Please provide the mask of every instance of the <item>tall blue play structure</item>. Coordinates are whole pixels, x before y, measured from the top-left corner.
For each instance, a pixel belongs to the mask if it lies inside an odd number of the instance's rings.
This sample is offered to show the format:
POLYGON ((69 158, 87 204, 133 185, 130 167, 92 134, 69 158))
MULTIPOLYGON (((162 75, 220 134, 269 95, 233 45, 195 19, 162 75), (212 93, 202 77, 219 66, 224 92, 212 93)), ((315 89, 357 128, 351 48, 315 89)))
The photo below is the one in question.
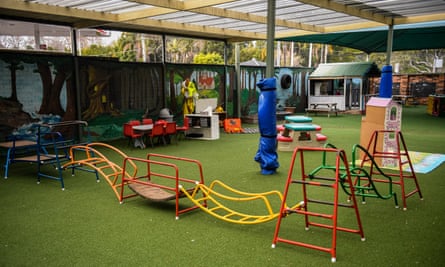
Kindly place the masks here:
POLYGON ((260 135, 259 147, 254 159, 260 164, 262 174, 267 175, 276 173, 276 169, 279 167, 277 149, 276 113, 276 78, 266 78, 259 81, 257 85, 261 91, 258 102, 258 120, 260 135))
POLYGON ((384 65, 382 69, 381 74, 381 78, 379 90, 379 97, 386 98, 391 98, 392 96, 392 66, 390 65, 384 65))

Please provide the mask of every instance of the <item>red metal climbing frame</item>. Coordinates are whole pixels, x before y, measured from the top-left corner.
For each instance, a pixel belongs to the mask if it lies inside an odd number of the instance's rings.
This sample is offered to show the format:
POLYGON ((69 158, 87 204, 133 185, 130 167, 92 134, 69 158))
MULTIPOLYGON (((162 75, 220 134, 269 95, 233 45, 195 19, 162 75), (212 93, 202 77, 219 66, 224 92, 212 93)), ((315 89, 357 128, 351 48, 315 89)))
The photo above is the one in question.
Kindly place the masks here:
MULTIPOLYGON (((402 132, 391 130, 376 130, 371 137, 367 147, 367 149, 375 160, 378 160, 384 165, 383 161, 388 160, 393 160, 398 169, 396 172, 385 172, 387 176, 398 177, 398 180, 393 179, 391 183, 400 185, 403 205, 403 210, 407 209, 406 199, 411 196, 417 193, 419 194, 420 199, 423 199, 422 194, 417 179, 408 151, 402 132), (391 151, 384 151, 383 142, 388 142, 392 144, 392 149, 388 149, 391 151), (414 183, 412 188, 408 189, 404 179, 411 179, 414 183), (408 163, 409 170, 403 172, 404 168, 408 163)), ((379 175, 374 166, 370 158, 364 155, 362 159, 361 166, 370 165, 370 174, 373 176, 379 175)), ((388 182, 388 179, 380 179, 373 177, 373 182, 388 182)))
POLYGON ((277 222, 273 240, 272 247, 275 247, 278 242, 309 248, 325 252, 330 253, 332 262, 336 262, 336 253, 337 231, 340 231, 359 234, 364 241, 364 234, 355 196, 353 193, 349 202, 340 202, 339 199, 340 182, 347 183, 352 190, 354 190, 349 169, 346 155, 343 150, 332 148, 302 147, 298 147, 294 150, 290 166, 287 181, 284 191, 282 204, 277 222), (280 227, 282 223, 282 219, 291 214, 299 214, 304 215, 306 231, 311 226, 329 229, 332 231, 332 238, 330 246, 324 246, 287 239, 279 237, 280 227), (306 172, 305 167, 313 161, 313 156, 322 155, 330 154, 335 162, 335 169, 323 174, 317 174, 317 176, 310 175, 310 172, 306 172), (343 207, 353 209, 357 225, 356 229, 338 226, 338 207, 343 207), (297 190, 289 190, 292 185, 301 185, 304 203, 303 208, 294 209, 288 208, 285 204, 289 192, 294 192, 297 190), (297 175, 298 171, 294 171, 295 160, 298 156, 300 161, 301 176, 297 175), (327 194, 322 190, 328 190, 327 194), (305 160, 306 154, 308 158, 305 160), (331 206, 332 210, 328 207, 331 206))

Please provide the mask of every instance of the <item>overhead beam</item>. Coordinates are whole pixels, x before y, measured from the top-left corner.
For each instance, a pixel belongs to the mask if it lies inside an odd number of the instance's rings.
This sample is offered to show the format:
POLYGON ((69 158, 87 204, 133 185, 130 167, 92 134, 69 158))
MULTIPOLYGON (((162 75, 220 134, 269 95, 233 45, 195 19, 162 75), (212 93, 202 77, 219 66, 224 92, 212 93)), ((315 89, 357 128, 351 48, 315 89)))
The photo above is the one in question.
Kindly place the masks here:
POLYGON ((183 9, 184 7, 184 3, 183 1, 173 0, 129 0, 132 2, 159 7, 162 7, 176 9, 183 9))
MULTIPOLYGON (((31 1, 17 0, 1 0, 1 13, 14 18, 30 19, 37 21, 50 23, 70 25, 75 28, 99 27, 121 29, 150 31, 155 28, 158 32, 177 32, 187 35, 198 35, 209 30, 209 36, 215 36, 219 39, 236 40, 242 41, 258 39, 267 40, 265 33, 256 33, 239 30, 224 29, 225 25, 220 28, 215 25, 211 27, 187 23, 177 23, 162 21, 156 21, 150 17, 184 11, 222 18, 228 18, 240 21, 246 21, 263 25, 267 25, 267 16, 253 14, 220 8, 214 6, 235 1, 235 0, 128 0, 136 3, 145 4, 146 8, 136 11, 117 14, 105 12, 97 12, 45 4, 37 4, 31 1), (181 30, 174 31, 174 27, 181 30), (131 27, 134 22, 135 27, 131 27), (162 27, 166 27, 164 31, 162 27)), ((396 25, 445 20, 445 13, 409 17, 395 16, 393 18, 362 9, 363 5, 358 6, 343 4, 329 0, 295 0, 296 5, 301 3, 364 19, 364 22, 334 26, 316 26, 311 24, 276 18, 274 23, 278 27, 284 27, 288 29, 276 32, 276 38, 317 33, 327 33, 376 27, 391 24, 391 18, 396 25)))
POLYGON ((443 13, 439 14, 436 14, 419 16, 405 17, 395 18, 394 21, 394 25, 405 24, 415 23, 428 22, 445 20, 445 14, 443 13))
MULTIPOLYGON (((212 5, 225 3, 235 1, 233 0, 214 0, 210 1, 194 0, 185 2, 184 6, 182 8, 179 3, 175 3, 179 1, 173 1, 175 9, 168 5, 169 1, 160 1, 163 3, 158 5, 159 0, 139 0, 135 2, 154 5, 158 7, 148 8, 143 10, 125 13, 119 15, 119 20, 120 22, 151 17, 159 15, 163 15, 180 11, 189 11, 201 14, 220 17, 228 18, 256 23, 267 24, 267 17, 229 10, 219 8, 211 7, 212 5)), ((325 29, 322 27, 280 19, 275 19, 275 25, 278 26, 286 27, 321 33, 325 29)))
POLYGON ((368 11, 360 10, 359 8, 343 4, 328 0, 299 0, 295 2, 297 2, 315 6, 322 8, 328 9, 332 11, 343 13, 348 15, 357 17, 377 22, 388 25, 392 23, 392 18, 383 16, 383 15, 373 13, 368 11))
POLYGON ((152 7, 150 8, 145 8, 140 10, 124 13, 118 14, 118 21, 120 22, 124 22, 133 20, 142 19, 150 17, 168 14, 172 13, 177 12, 177 10, 169 8, 159 7, 152 7))
POLYGON ((189 1, 184 1, 184 8, 187 10, 195 9, 198 8, 207 7, 223 4, 234 2, 237 0, 204 0, 206 1, 200 0, 187 0, 189 1))
POLYGON ((354 23, 345 25, 335 26, 326 27, 325 29, 325 33, 339 32, 342 31, 357 30, 362 29, 379 27, 384 26, 388 26, 381 23, 373 22, 364 22, 360 23, 354 23))
MULTIPOLYGON (((42 15, 55 14, 62 16, 79 19, 79 22, 75 23, 74 28, 97 27, 103 27, 107 25, 111 25, 121 22, 119 18, 120 15, 101 12, 94 12, 76 9, 72 9, 49 5, 44 5, 27 2, 12 0, 2 0, 9 9, 14 11, 31 12, 42 15)), ((239 41, 242 40, 247 40, 266 39, 266 35, 252 32, 244 32, 236 30, 231 30, 205 26, 201 26, 182 23, 177 23, 145 19, 138 20, 133 20, 126 23, 131 29, 131 24, 152 28, 155 30, 162 31, 174 30, 178 33, 188 33, 191 35, 200 35, 204 32, 210 36, 214 36, 216 38, 226 38, 239 41)), ((163 0, 160 2, 169 2, 163 0)), ((156 0, 149 0, 152 2, 156 0)), ((147 9, 143 11, 147 12, 147 9)))
POLYGON ((171 0, 165 1, 167 0, 129 0, 132 2, 159 7, 169 8, 179 10, 188 10, 196 8, 211 6, 228 3, 236 1, 237 0, 205 0, 207 1, 199 0, 191 0, 185 1, 171 0))
MULTIPOLYGON (((363 23, 356 23, 345 25, 336 26, 324 27, 324 29, 323 33, 331 33, 344 31, 357 30, 369 28, 373 28, 377 27, 386 26, 386 25, 380 23, 372 22, 365 22, 363 23)), ((283 33, 284 32, 275 34, 277 39, 278 39, 296 36, 299 36, 313 34, 315 33, 311 31, 298 30, 294 31, 290 31, 283 33)))
MULTIPOLYGON (((256 23, 267 24, 267 16, 262 16, 246 13, 228 10, 217 8, 211 8, 203 8, 193 9, 192 11, 197 13, 215 16, 220 17, 230 18, 238 20, 252 22, 256 23)), ((298 23, 286 20, 280 19, 275 19, 275 25, 278 26, 288 27, 292 28, 299 29, 316 32, 323 32, 324 28, 307 24, 302 23, 298 23)))
POLYGON ((240 40, 259 40, 266 39, 266 35, 258 33, 252 32, 244 32, 236 30, 224 29, 214 27, 194 25, 182 23, 176 23, 172 22, 155 20, 145 19, 131 21, 130 25, 136 25, 155 30, 173 31, 184 34, 191 35, 202 35, 203 32, 205 32, 207 36, 219 36, 219 38, 230 38, 240 40))
MULTIPOLYGON (((276 33, 275 36, 276 39, 280 39, 285 38, 297 36, 307 35, 314 34, 314 32, 310 31, 297 30, 295 31, 291 31, 283 33, 276 33)), ((317 34, 316 32, 315 34, 317 34)))

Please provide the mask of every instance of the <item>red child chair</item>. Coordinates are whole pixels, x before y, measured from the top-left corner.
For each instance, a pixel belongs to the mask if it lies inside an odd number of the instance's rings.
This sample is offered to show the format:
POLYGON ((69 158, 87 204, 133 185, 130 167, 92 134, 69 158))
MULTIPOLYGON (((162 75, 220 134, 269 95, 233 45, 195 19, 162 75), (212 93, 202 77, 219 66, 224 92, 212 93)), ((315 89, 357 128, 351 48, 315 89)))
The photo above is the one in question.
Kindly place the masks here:
POLYGON ((178 143, 178 142, 176 138, 177 133, 176 126, 176 122, 167 122, 165 127, 164 128, 164 140, 167 140, 171 141, 174 137, 175 139, 177 145, 178 143))
POLYGON ((178 126, 177 124, 176 128, 177 136, 177 140, 179 140, 179 135, 183 135, 183 136, 185 140, 186 134, 187 130, 188 132, 189 126, 189 119, 188 117, 184 117, 183 126, 178 126))
POLYGON ((151 146, 154 147, 154 140, 156 137, 159 144, 162 141, 163 144, 165 144, 164 133, 164 124, 162 124, 156 123, 158 124, 154 124, 152 130, 148 136, 150 141, 151 146))
POLYGON ((133 120, 123 124, 123 130, 124 136, 128 138, 128 144, 129 146, 131 142, 135 140, 135 139, 142 138, 143 134, 137 133, 133 130, 133 126, 138 125, 140 125, 140 122, 136 120, 133 120))
POLYGON ((146 125, 149 124, 153 124, 153 120, 150 118, 146 118, 142 119, 142 124, 146 125))

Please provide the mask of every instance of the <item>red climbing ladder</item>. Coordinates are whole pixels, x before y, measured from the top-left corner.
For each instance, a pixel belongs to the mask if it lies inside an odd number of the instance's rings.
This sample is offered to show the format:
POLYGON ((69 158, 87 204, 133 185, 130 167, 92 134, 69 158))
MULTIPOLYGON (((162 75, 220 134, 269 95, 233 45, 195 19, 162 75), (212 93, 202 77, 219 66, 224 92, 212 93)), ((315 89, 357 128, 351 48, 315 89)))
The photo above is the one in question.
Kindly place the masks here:
MULTIPOLYGON (((343 150, 332 148, 302 147, 298 147, 294 150, 290 166, 287 181, 284 191, 282 204, 277 222, 273 240, 272 247, 275 247, 278 242, 314 249, 331 254, 331 261, 336 262, 336 256, 337 231, 340 231, 359 234, 362 240, 365 240, 360 217, 355 196, 352 194, 350 202, 340 202, 339 197, 339 191, 341 191, 341 187, 340 183, 346 183, 354 193, 346 155, 343 150), (304 215, 306 231, 311 226, 329 229, 332 231, 332 238, 329 246, 323 246, 313 242, 309 243, 287 239, 279 237, 280 227, 282 227, 282 218, 292 214, 299 214, 304 215), (329 157, 334 163, 335 169, 332 169, 312 175, 311 172, 306 172, 305 167, 313 162, 316 155, 325 156, 329 153, 329 157), (288 193, 298 191, 294 189, 295 185, 301 186, 304 204, 301 208, 293 209, 285 206, 287 197, 292 198, 288 193), (339 227, 338 222, 339 207, 343 207, 352 209, 355 216, 348 216, 344 223, 350 225, 357 223, 357 226, 339 227), (296 170, 294 174, 295 159, 299 158, 300 162, 301 176, 296 170)), ((299 235, 302 239, 307 238, 310 242, 311 236, 305 235, 299 235)), ((290 236, 295 231, 285 233, 290 236)))
MULTIPOLYGON (((420 199, 423 199, 421 192, 406 145, 402 132, 393 130, 376 130, 372 135, 368 144, 367 149, 375 160, 383 167, 386 165, 392 165, 397 166, 397 171, 389 172, 385 172, 387 176, 398 177, 398 180, 393 179, 391 183, 400 185, 403 205, 403 210, 407 209, 406 199, 411 196, 417 193, 419 194, 420 199), (407 188, 406 179, 411 179, 414 183, 410 186, 413 188, 407 188), (408 164, 409 168, 404 171, 404 167, 408 164), (386 150, 383 144, 386 144, 386 150)), ((376 169, 370 158, 364 155, 361 162, 361 166, 370 165, 370 172, 371 176, 379 174, 376 169)), ((388 182, 388 179, 379 179, 373 177, 373 181, 378 182, 388 182)))

